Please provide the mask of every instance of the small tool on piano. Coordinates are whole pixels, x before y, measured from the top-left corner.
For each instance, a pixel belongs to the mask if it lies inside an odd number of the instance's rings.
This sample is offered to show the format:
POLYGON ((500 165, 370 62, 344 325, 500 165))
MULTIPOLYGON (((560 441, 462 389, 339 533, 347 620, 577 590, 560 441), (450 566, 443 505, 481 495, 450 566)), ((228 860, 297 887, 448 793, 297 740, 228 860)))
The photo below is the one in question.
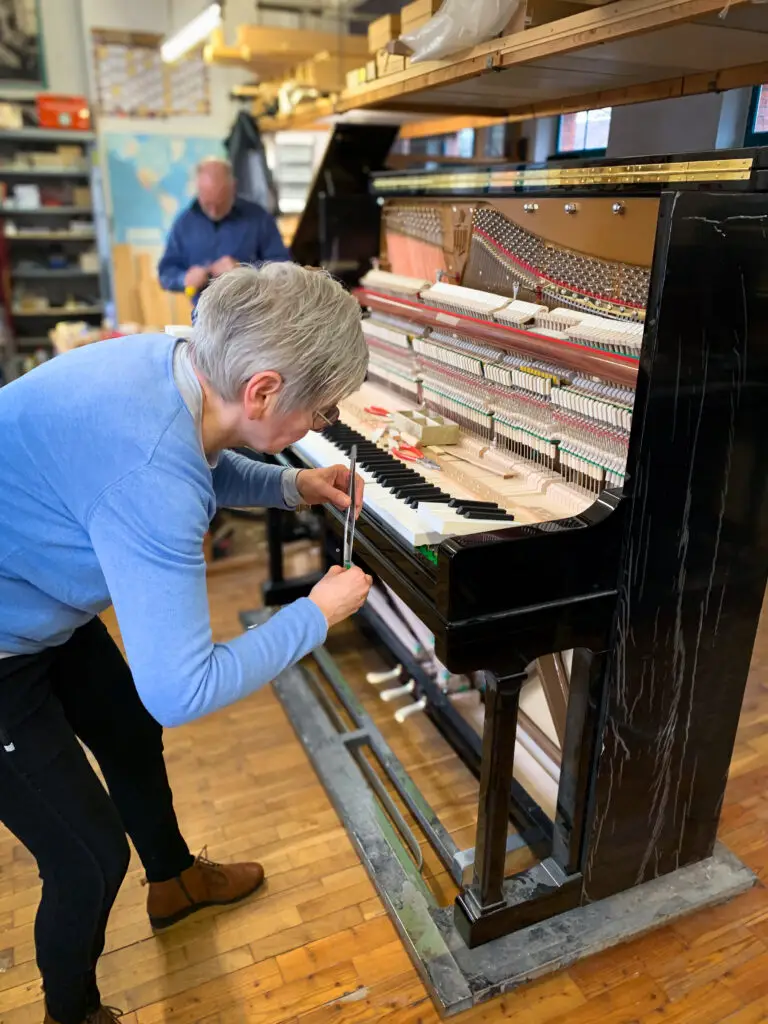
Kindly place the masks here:
POLYGON ((349 481, 349 495, 350 503, 346 515, 343 542, 343 567, 347 569, 351 568, 356 516, 356 474, 357 446, 353 445, 350 450, 349 481))
POLYGON ((409 444, 401 443, 396 447, 391 449, 391 454, 405 461, 417 462, 425 468, 439 471, 441 468, 439 464, 425 457, 421 450, 409 444))

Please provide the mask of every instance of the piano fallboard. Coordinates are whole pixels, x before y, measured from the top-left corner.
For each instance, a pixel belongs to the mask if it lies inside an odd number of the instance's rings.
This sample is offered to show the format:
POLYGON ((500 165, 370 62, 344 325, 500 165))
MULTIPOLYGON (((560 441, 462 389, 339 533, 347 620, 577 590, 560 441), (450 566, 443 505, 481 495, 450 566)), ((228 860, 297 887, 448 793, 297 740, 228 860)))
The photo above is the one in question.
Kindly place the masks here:
MULTIPOLYGON (((623 521, 622 501, 616 493, 607 491, 582 514, 562 520, 521 526, 512 530, 489 531, 445 540, 435 550, 435 564, 421 553, 408 548, 394 532, 363 507, 356 528, 354 561, 387 583, 434 634, 436 654, 451 672, 466 672, 489 666, 523 666, 542 654, 581 646, 596 650, 603 649, 616 595, 614 576, 623 521)), ((339 540, 343 534, 344 514, 327 505, 321 510, 331 531, 339 540)), ((309 468, 315 465, 291 450, 285 461, 309 468)))

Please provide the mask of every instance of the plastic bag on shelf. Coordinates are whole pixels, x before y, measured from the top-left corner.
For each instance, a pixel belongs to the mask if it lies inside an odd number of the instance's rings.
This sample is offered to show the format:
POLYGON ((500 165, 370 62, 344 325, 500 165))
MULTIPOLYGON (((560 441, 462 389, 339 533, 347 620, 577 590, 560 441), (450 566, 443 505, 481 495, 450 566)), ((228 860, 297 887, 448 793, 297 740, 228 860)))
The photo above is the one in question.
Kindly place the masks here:
POLYGON ((438 12, 427 22, 411 33, 402 36, 402 41, 412 50, 411 63, 445 58, 457 52, 488 41, 503 31, 519 7, 521 0, 473 0, 472 4, 464 0, 444 0, 438 12))

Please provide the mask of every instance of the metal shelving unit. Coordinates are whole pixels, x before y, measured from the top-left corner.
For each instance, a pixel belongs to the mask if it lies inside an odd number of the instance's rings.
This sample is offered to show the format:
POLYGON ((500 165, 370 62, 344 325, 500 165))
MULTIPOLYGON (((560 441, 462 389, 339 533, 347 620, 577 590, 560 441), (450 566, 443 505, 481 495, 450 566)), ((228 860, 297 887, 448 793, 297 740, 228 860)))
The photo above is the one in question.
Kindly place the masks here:
POLYGON ((40 142, 48 142, 80 144, 91 143, 95 141, 95 133, 91 131, 64 130, 28 127, 19 129, 0 129, 0 143, 7 141, 27 143, 40 142))
MULTIPOLYGON (((71 316, 91 316, 102 313, 104 309, 103 304, 84 304, 76 306, 47 307, 38 309, 12 309, 12 315, 14 319, 23 318, 33 319, 31 318, 41 319, 55 317, 59 319, 64 319, 71 316)), ((19 343, 26 339, 18 338, 19 343)))
POLYGON ((83 278, 98 277, 100 271, 91 271, 78 268, 53 268, 49 269, 39 269, 21 270, 17 269, 14 274, 14 280, 34 280, 83 278))
POLYGON ((56 216, 91 216, 93 212, 91 207, 58 205, 54 206, 22 207, 16 208, 0 203, 0 217, 15 217, 37 216, 41 217, 56 216))
POLYGON ((96 236, 95 232, 54 231, 39 230, 41 231, 26 231, 10 235, 6 235, 6 242, 10 244, 15 243, 46 241, 96 241, 96 236))
POLYGON ((61 320, 81 320, 96 327, 105 310, 101 271, 80 266, 81 254, 97 248, 97 234, 93 221, 95 203, 85 203, 86 193, 93 197, 92 146, 95 142, 94 132, 25 128, 0 131, 0 234, 11 287, 10 306, 7 310, 11 336, 8 377, 27 367, 32 353, 42 349, 53 351, 46 330, 61 320), (72 151, 57 153, 57 146, 81 147, 82 163, 72 151), (55 165, 57 157, 31 157, 34 152, 57 154, 62 166, 55 165), (68 225, 67 221, 91 223, 86 231, 68 225), (33 307, 31 299, 46 300, 46 306, 33 307))
POLYGON ((0 165, 0 179, 19 180, 54 178, 73 180, 88 180, 90 176, 90 170, 83 168, 51 167, 11 167, 0 165))

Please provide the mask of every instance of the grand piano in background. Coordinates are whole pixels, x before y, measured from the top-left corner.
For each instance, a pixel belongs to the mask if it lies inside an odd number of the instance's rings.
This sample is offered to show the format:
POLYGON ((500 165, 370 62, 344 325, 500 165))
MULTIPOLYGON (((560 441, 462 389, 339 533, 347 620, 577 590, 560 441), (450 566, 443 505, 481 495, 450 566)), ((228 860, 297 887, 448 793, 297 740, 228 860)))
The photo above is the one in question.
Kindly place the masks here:
MULTIPOLYGON (((759 149, 733 152, 547 169, 464 168, 370 174, 368 186, 382 217, 357 294, 371 351, 369 390, 343 404, 341 424, 294 446, 283 459, 297 466, 342 461, 354 441, 361 445, 367 499, 358 525, 355 560, 375 575, 379 597, 363 616, 413 683, 412 696, 480 776, 477 840, 468 875, 448 835, 402 783, 402 769, 387 773, 460 887, 454 925, 470 948, 711 857, 768 570, 768 158, 759 149), (521 695, 537 670, 545 674, 554 657, 561 676, 546 686, 549 705, 559 684, 562 696, 554 805, 547 811, 519 780, 521 695), (461 425, 461 443, 424 449, 439 471, 366 444, 382 424, 373 406, 451 418, 461 425), (537 857, 535 865, 506 878, 510 818, 537 857), (480 693, 481 730, 471 728, 448 681, 460 676, 480 693), (403 639, 422 625, 431 663, 403 639)), ((355 217, 340 217, 325 245, 338 252, 358 251, 355 217)), ((322 510, 332 539, 342 527, 338 513, 322 510)))

